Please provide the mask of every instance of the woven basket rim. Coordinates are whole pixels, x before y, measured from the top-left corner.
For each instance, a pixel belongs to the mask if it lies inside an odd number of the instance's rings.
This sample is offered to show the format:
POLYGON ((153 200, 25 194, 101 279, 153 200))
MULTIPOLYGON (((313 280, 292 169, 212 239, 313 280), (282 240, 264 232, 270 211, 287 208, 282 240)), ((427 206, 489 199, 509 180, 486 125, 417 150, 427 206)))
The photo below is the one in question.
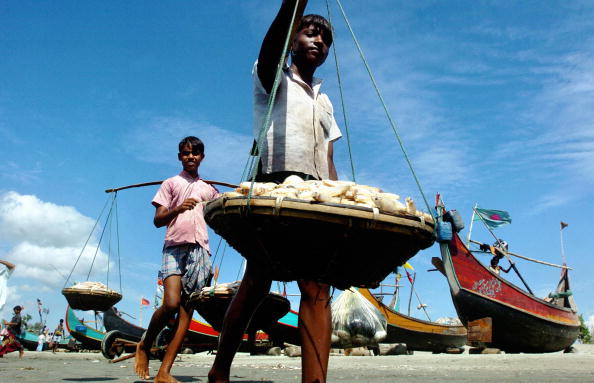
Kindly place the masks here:
MULTIPOLYGON (((252 196, 249 205, 254 208, 259 208, 251 211, 252 214, 269 215, 263 212, 259 209, 269 209, 271 214, 283 216, 283 212, 290 211, 299 211, 299 214, 305 215, 309 215, 313 218, 322 215, 328 215, 339 216, 347 218, 356 218, 372 220, 382 224, 405 226, 420 229, 432 233, 434 230, 435 225, 433 221, 427 221, 422 218, 415 215, 403 214, 387 213, 375 208, 353 205, 323 202, 314 202, 291 198, 285 198, 279 199, 274 197, 262 196, 252 196)), ((226 209, 231 209, 247 207, 248 196, 229 197, 223 196, 209 202, 205 207, 204 215, 208 215, 213 211, 222 210, 222 214, 236 214, 234 210, 227 212, 226 209)))
POLYGON ((62 291, 63 294, 89 295, 104 296, 115 296, 119 297, 123 296, 119 293, 115 291, 96 290, 86 289, 75 288, 69 287, 71 288, 64 288, 62 291))

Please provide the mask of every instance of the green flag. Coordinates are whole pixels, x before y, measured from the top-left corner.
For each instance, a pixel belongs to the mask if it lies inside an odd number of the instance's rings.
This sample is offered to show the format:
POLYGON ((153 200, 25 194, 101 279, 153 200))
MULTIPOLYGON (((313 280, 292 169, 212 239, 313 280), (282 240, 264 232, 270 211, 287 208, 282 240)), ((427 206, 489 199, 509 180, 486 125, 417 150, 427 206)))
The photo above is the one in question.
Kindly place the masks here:
POLYGON ((476 215, 474 218, 475 221, 482 220, 489 228, 494 229, 503 225, 508 224, 512 222, 511 218, 508 212, 499 210, 486 209, 476 208, 475 211, 476 215))

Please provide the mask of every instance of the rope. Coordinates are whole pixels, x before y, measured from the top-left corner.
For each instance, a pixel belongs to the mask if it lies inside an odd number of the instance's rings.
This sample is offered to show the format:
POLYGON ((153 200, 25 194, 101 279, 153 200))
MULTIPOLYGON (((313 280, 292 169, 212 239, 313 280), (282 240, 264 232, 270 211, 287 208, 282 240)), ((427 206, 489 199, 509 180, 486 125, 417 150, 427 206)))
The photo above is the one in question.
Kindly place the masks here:
MULTIPOLYGON (((354 163, 352 155, 351 141, 350 136, 350 130, 349 130, 344 99, 343 90, 336 47, 336 40, 334 39, 333 49, 333 53, 336 70, 338 84, 341 104, 341 107, 345 129, 349 157, 353 182, 356 182, 354 163)), ((328 16, 329 25, 333 25, 330 11, 329 0, 326 0, 326 5, 328 16)))
POLYGON ((280 83, 283 66, 288 49, 290 39, 298 8, 300 2, 296 1, 290 24, 287 33, 275 75, 274 83, 269 96, 265 118, 263 125, 260 130, 257 142, 257 147, 258 151, 253 158, 250 175, 251 183, 248 194, 248 198, 246 203, 249 209, 258 166, 263 148, 263 141, 270 127, 270 125, 272 110, 280 83))
MULTIPOLYGON (((108 225, 107 233, 108 231, 107 242, 108 240, 107 249, 108 247, 107 256, 107 268, 106 281, 106 285, 109 289, 109 277, 110 267, 111 249, 112 229, 113 215, 110 215, 107 222, 106 221, 106 225, 108 225)), ((115 197, 113 202, 114 204, 115 202, 115 197)))
POLYGON ((105 225, 103 227, 95 252, 87 277, 87 281, 90 277, 90 276, 98 251, 100 247, 105 230, 107 226, 108 221, 110 218, 112 213, 113 207, 113 200, 112 202, 112 206, 111 204, 110 209, 107 216, 105 225))
POLYGON ((431 208, 427 200, 411 162, 395 124, 388 110, 385 102, 365 57, 344 10, 340 0, 336 0, 346 24, 351 34, 360 56, 364 64, 373 85, 382 105, 392 129, 396 137, 414 179, 424 201, 429 213, 435 218, 435 214, 431 208))
MULTIPOLYGON (((222 263, 225 255, 227 246, 227 242, 224 243, 223 252, 221 258, 219 262, 219 274, 222 267, 222 263)), ((215 281, 215 287, 218 280, 218 275, 217 278, 215 281)))
POLYGON ((117 204, 117 192, 116 190, 114 199, 115 201, 115 205, 116 227, 116 234, 117 246, 118 264, 119 282, 120 288, 120 292, 123 293, 122 287, 122 283, 121 262, 120 248, 119 229, 119 222, 117 204))
POLYGON ((237 277, 236 275, 236 280, 239 280, 240 279, 240 275, 246 261, 246 259, 244 258, 242 258, 242 261, 238 270, 237 277))
POLYGON ((64 286, 64 288, 67 286, 68 282, 74 271, 90 239, 102 216, 109 201, 109 197, 108 197, 93 227, 80 252, 70 273, 66 279, 64 286))

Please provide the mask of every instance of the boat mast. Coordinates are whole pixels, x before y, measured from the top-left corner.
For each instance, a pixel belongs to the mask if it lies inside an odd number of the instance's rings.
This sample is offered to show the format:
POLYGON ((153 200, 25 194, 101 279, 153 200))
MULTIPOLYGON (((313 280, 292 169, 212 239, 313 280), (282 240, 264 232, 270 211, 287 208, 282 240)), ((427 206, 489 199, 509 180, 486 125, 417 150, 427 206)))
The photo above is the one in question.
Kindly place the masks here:
POLYGON ((475 204, 472 210, 472 214, 470 222, 469 229, 467 236, 467 238, 466 247, 469 248, 470 244, 471 236, 473 225, 475 214, 476 208, 478 207, 478 203, 475 203, 475 204))
POLYGON ((566 260, 564 248, 563 234, 563 229, 567 226, 569 225, 562 221, 560 223, 560 241, 561 253, 562 261, 564 265, 566 264, 566 260))

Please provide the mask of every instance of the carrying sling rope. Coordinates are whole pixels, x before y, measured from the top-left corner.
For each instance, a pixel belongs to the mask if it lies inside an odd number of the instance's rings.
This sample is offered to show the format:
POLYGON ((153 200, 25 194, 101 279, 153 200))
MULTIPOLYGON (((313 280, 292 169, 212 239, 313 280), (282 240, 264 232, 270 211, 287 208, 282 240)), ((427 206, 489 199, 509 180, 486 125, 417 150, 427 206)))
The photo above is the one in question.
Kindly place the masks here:
POLYGON ((115 225, 116 229, 116 248, 118 260, 117 262, 119 275, 119 281, 120 291, 122 291, 121 266, 119 232, 119 228, 117 212, 117 190, 112 197, 108 197, 104 205, 77 258, 74 265, 65 281, 64 288, 66 287, 92 236, 105 211, 106 208, 111 198, 111 204, 104 223, 92 260, 86 279, 89 280, 93 267, 106 231, 108 232, 108 250, 107 269, 106 286, 109 287, 109 278, 111 251, 112 223, 114 215, 116 221, 115 225))

